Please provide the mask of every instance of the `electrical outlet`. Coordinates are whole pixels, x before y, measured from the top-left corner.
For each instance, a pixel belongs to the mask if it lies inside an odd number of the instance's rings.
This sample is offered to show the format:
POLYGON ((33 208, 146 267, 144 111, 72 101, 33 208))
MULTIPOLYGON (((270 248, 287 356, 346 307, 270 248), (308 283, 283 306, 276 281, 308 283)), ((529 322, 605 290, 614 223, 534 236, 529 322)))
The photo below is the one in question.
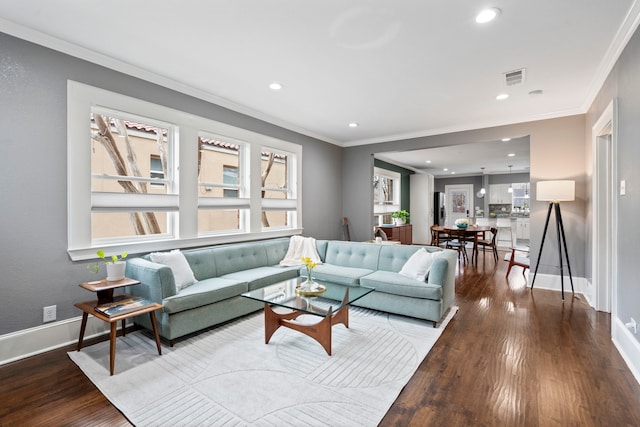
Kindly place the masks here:
POLYGON ((43 307, 43 323, 51 322, 56 320, 56 305, 51 306, 43 307))
POLYGON ((636 321, 632 318, 630 318, 631 323, 632 327, 632 330, 634 334, 637 334, 637 325, 636 321))

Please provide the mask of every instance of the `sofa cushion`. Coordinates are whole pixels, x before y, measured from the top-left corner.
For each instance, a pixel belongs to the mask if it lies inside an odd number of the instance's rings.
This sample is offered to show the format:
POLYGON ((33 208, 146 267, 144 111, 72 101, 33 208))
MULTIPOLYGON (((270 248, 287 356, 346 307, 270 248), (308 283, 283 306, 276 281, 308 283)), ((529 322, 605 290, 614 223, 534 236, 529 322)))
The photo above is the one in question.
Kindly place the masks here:
POLYGON ((438 300, 442 299, 442 288, 440 285, 430 284, 403 276, 397 273, 386 271, 377 271, 360 278, 360 285, 375 288, 375 292, 379 292, 403 296, 434 300, 438 300))
POLYGON ((212 249, 213 255, 216 259, 217 275, 219 277, 232 273, 270 265, 267 258, 266 251, 264 246, 254 242, 241 243, 216 247, 212 249))
POLYGON ((281 259, 283 259, 288 250, 290 239, 288 238, 279 238, 277 239, 271 239, 259 242, 257 243, 264 247, 266 253, 267 259, 267 265, 273 266, 279 263, 281 259))
POLYGON ((216 260, 213 254, 212 248, 197 248, 199 249, 185 250, 183 252, 197 280, 202 280, 217 277, 216 260))
POLYGON ((164 311, 168 313, 174 313, 210 304, 240 295, 248 290, 248 283, 226 278, 212 278, 200 281, 174 295, 163 300, 164 311))
POLYGON ((192 284, 196 282, 193 272, 183 253, 176 249, 169 252, 159 252, 151 253, 150 257, 153 262, 169 266, 174 274, 174 279, 176 288, 176 292, 180 292, 180 290, 192 285, 192 284))
MULTIPOLYGON (((321 282, 324 280, 329 282, 349 286, 357 286, 360 284, 359 279, 364 276, 371 274, 374 270, 352 267, 345 267, 324 263, 326 264, 319 264, 312 272, 312 277, 321 282)), ((306 277, 307 274, 305 265, 300 268, 300 275, 306 277)))
POLYGON ((232 273, 222 276, 224 278, 248 283, 248 290, 251 291, 257 289, 279 282, 294 278, 298 276, 298 271, 299 267, 266 266, 232 273))
POLYGON ((324 262, 335 266, 350 267, 354 267, 373 271, 378 269, 378 261, 381 245, 377 245, 366 243, 335 241, 329 241, 327 246, 326 255, 324 262))
POLYGON ((326 262, 326 255, 328 243, 330 241, 326 240, 316 240, 316 247, 318 254, 323 262, 326 262))

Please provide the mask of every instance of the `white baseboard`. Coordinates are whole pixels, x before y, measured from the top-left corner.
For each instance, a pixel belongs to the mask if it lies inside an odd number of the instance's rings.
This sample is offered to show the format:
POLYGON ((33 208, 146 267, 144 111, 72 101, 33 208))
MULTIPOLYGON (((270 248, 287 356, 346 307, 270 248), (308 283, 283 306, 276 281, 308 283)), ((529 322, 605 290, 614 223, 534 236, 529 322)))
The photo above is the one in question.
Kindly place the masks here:
MULTIPOLYGON (((5 364, 58 348, 77 343, 81 324, 81 316, 35 327, 0 336, 0 365, 5 364)), ((87 322, 84 340, 109 333, 109 324, 90 315, 87 322)))
MULTIPOLYGON (((562 291, 562 285, 560 275, 541 274, 537 274, 534 289, 544 289, 558 291, 562 291)), ((573 276, 574 293, 585 295, 585 292, 588 288, 587 278, 577 277, 573 276)), ((571 294, 571 282, 568 276, 564 276, 564 285, 565 297, 571 294)), ((529 272, 527 283, 527 286, 530 287, 533 279, 533 273, 529 272)))
POLYGON ((616 317, 617 318, 612 318, 612 340, 615 346, 631 371, 637 382, 640 383, 640 343, 629 329, 627 329, 623 321, 616 317))

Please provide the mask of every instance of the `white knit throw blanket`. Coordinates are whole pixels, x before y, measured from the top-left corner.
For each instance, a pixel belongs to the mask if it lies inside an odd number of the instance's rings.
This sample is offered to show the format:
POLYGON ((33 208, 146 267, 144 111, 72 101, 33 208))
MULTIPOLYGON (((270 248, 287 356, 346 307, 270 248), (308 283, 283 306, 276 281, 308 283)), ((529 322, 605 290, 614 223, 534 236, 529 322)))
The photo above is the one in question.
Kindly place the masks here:
POLYGON ((316 248, 316 242, 315 238, 298 236, 291 236, 288 250, 284 258, 280 262, 280 266, 292 266, 303 265, 302 258, 307 257, 318 264, 322 263, 316 248))

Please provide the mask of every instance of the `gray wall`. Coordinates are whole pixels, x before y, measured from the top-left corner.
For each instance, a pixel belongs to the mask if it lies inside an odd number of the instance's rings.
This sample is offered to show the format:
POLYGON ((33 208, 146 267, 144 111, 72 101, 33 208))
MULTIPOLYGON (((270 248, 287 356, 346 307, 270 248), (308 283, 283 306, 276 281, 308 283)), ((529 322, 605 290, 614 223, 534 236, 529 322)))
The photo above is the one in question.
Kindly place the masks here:
MULTIPOLYGON (((640 79, 640 34, 637 30, 626 47, 586 115, 586 124, 585 122, 587 151, 590 154, 592 146, 591 130, 611 100, 618 98, 617 156, 614 160, 618 168, 618 176, 613 178, 617 185, 620 179, 626 179, 626 196, 616 195, 618 204, 618 214, 613 223, 619 225, 617 250, 618 254, 617 267, 618 291, 617 298, 618 316, 623 322, 628 322, 630 317, 640 321, 640 282, 638 278, 637 259, 638 251, 636 245, 640 236, 637 225, 640 208, 640 169, 637 164, 640 159, 640 145, 637 141, 640 137, 640 79)), ((591 255, 591 228, 589 227, 587 253, 591 255)), ((592 161, 590 155, 588 165, 592 161)), ((634 336, 638 340, 638 335, 634 336)))
POLYGON ((72 263, 67 254, 67 214, 66 89, 68 79, 138 98, 303 145, 303 181, 302 185, 304 234, 323 239, 341 239, 343 149, 234 112, 224 108, 58 52, 0 33, 0 163, 0 190, 3 200, 0 216, 2 246, 0 250, 0 335, 42 324, 42 307, 57 304, 57 319, 62 320, 80 315, 73 302, 90 299, 92 295, 77 285, 82 282, 96 279, 85 268, 86 263, 72 263))
MULTIPOLYGON (((576 201, 563 204, 563 219, 566 233, 569 237, 567 243, 573 276, 585 277, 585 221, 586 217, 585 202, 586 181, 585 160, 585 115, 574 116, 489 128, 375 144, 349 147, 344 150, 344 188, 343 203, 345 215, 349 216, 352 227, 352 240, 368 240, 372 226, 372 199, 371 182, 374 154, 392 151, 402 151, 498 140, 506 135, 520 136, 529 135, 531 159, 530 180, 532 187, 532 196, 530 220, 531 232, 531 261, 535 266, 547 210, 547 203, 535 201, 535 185, 538 180, 561 179, 576 179, 576 201)), ((547 239, 542 256, 539 273, 557 274, 557 243, 547 239)))

